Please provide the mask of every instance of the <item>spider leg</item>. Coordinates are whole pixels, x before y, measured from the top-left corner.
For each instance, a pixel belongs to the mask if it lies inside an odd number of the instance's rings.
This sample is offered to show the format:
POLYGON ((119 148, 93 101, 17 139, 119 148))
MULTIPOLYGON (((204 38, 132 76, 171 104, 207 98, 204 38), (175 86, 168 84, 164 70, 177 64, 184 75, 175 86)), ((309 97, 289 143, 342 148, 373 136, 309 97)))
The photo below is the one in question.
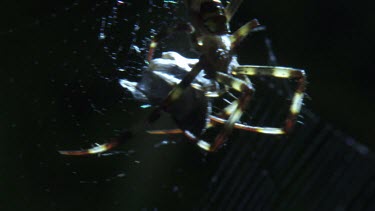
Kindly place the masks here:
POLYGON ((224 118, 228 118, 230 115, 231 114, 237 109, 238 105, 239 101, 238 103, 239 100, 238 99, 233 101, 232 100, 231 104, 230 104, 224 108, 220 114, 220 116, 224 118))
POLYGON ((76 156, 80 156, 94 154, 98 154, 109 150, 119 145, 119 142, 116 138, 112 139, 107 143, 101 144, 100 145, 98 144, 95 146, 91 148, 79 150, 59 150, 58 152, 63 155, 76 156))
POLYGON ((166 110, 169 106, 171 104, 180 98, 186 88, 189 87, 192 82, 200 72, 202 69, 201 61, 199 61, 191 70, 191 71, 187 73, 178 85, 177 85, 170 91, 168 95, 159 106, 153 111, 149 117, 148 122, 153 122, 157 120, 160 116, 161 109, 162 110, 166 110))
POLYGON ((146 132, 150 134, 157 135, 173 134, 180 134, 184 133, 184 131, 180 129, 170 129, 166 130, 147 130, 146 132))
MULTIPOLYGON (((234 128, 243 130, 251 132, 255 132, 260 133, 277 135, 281 134, 285 134, 285 133, 282 128, 263 127, 252 126, 239 123, 235 123, 233 127, 234 128)), ((226 121, 227 120, 216 116, 210 115, 209 118, 211 122, 211 124, 224 124, 226 121)))
POLYGON ((147 58, 148 62, 150 62, 153 57, 154 52, 157 46, 159 41, 166 38, 171 35, 177 32, 181 32, 192 33, 194 32, 194 30, 193 26, 189 23, 179 23, 181 24, 177 24, 175 27, 171 28, 166 28, 162 29, 159 33, 154 36, 151 41, 147 58))
POLYGON ((231 47, 233 48, 239 44, 251 31, 251 30, 260 25, 257 19, 253 19, 242 26, 230 36, 231 43, 231 47))
POLYGON ((76 156, 81 156, 95 154, 100 154, 104 152, 108 151, 120 145, 125 141, 129 139, 133 136, 133 133, 127 130, 124 130, 117 136, 109 139, 106 143, 102 144, 95 144, 95 146, 87 149, 75 150, 59 150, 58 152, 63 155, 76 156))
POLYGON ((227 22, 230 22, 231 18, 234 16, 241 4, 243 0, 233 0, 229 3, 228 4, 225 9, 225 13, 227 20, 227 22))
MULTIPOLYGON (((222 110, 219 115, 221 118, 225 118, 225 119, 229 117, 231 113, 233 113, 235 110, 237 108, 239 99, 235 96, 226 90, 226 94, 227 92, 233 99, 230 103, 228 100, 229 105, 228 105, 223 109, 222 110)), ((240 75, 236 77, 246 82, 246 84, 251 84, 251 82, 247 76, 245 75, 240 75)), ((217 121, 216 123, 218 123, 217 121)))
POLYGON ((292 68, 275 66, 266 66, 244 65, 240 65, 231 73, 234 75, 238 75, 261 76, 269 76, 278 78, 293 79, 297 80, 297 87, 292 100, 288 115, 286 119, 285 125, 283 129, 284 133, 287 133, 291 131, 296 121, 298 115, 301 109, 303 102, 304 92, 305 90, 306 78, 304 70, 292 68))
POLYGON ((226 85, 242 93, 242 95, 234 106, 227 106, 228 110, 233 110, 230 115, 227 121, 226 120, 222 129, 215 139, 213 145, 211 145, 204 141, 198 141, 198 145, 202 148, 209 151, 215 151, 221 146, 222 146, 227 139, 227 137, 231 132, 235 124, 241 117, 246 106, 250 100, 253 93, 254 89, 251 83, 248 83, 243 80, 234 77, 221 72, 216 72, 216 79, 217 81, 226 85))

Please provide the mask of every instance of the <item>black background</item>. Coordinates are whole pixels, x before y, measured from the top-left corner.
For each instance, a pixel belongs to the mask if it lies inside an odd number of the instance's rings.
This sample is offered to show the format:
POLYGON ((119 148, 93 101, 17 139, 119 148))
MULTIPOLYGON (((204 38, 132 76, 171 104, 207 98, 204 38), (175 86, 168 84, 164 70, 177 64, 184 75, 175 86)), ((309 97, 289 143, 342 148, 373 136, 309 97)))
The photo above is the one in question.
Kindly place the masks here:
MULTIPOLYGON (((89 140, 102 141, 123 128, 128 128, 141 123, 147 113, 134 111, 136 104, 122 102, 123 93, 116 80, 107 80, 102 78, 116 78, 116 71, 98 39, 100 19, 110 8, 110 3, 81 1, 76 6, 70 1, 29 1, 1 3, 0 54, 0 119, 1 156, 0 161, 0 210, 58 210, 91 209, 95 210, 128 208, 130 209, 168 207, 161 197, 168 199, 183 198, 186 205, 198 199, 191 190, 204 188, 205 178, 209 178, 210 172, 218 163, 215 158, 225 154, 225 150, 217 155, 205 157, 192 145, 182 142, 169 146, 168 151, 156 150, 151 146, 163 139, 142 134, 138 140, 128 144, 129 149, 134 149, 135 153, 127 152, 126 156, 78 158, 67 158, 57 155, 56 150, 63 148, 78 148, 84 144, 88 147, 89 140), (103 116, 92 111, 92 104, 108 109, 103 116), (180 180, 187 180, 191 185, 191 189, 178 185, 180 180), (178 169, 182 166, 189 175, 169 169, 178 169), (158 179, 163 182, 155 184, 158 179), (146 178, 140 181, 139 176, 146 178)), ((372 77, 375 16, 369 2, 363 1, 244 1, 233 22, 235 28, 253 18, 258 18, 261 23, 267 26, 267 34, 271 39, 280 65, 306 69, 309 82, 307 92, 310 98, 306 100, 306 107, 340 130, 374 150, 375 145, 373 141, 374 97, 372 77)), ((259 62, 252 42, 257 39, 249 38, 238 50, 241 64, 253 64, 259 62)), ((143 9, 143 13, 147 12, 148 2, 133 7, 143 9)))

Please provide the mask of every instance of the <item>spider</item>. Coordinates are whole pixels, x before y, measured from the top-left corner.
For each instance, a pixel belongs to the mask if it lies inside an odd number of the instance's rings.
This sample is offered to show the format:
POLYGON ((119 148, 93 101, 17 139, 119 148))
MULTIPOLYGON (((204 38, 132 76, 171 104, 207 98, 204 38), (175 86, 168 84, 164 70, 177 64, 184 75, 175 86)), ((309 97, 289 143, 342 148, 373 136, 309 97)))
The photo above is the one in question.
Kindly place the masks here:
MULTIPOLYGON (((204 140, 199 139, 199 137, 188 131, 184 131, 185 135, 196 142, 202 149, 209 151, 216 151, 226 142, 234 127, 238 128, 262 133, 275 134, 284 134, 290 132, 294 125, 301 108, 305 89, 305 74, 303 70, 293 68, 272 66, 239 65, 234 52, 235 47, 260 23, 255 19, 250 21, 231 34, 229 27, 229 22, 241 4, 242 0, 232 0, 225 8, 220 0, 185 0, 185 5, 188 10, 191 21, 191 23, 180 24, 173 28, 159 33, 152 40, 148 57, 149 62, 152 59, 154 50, 160 40, 178 31, 184 31, 192 35, 192 40, 196 43, 195 48, 200 54, 199 60, 184 77, 179 84, 174 87, 163 101, 157 107, 150 116, 149 122, 153 122, 159 118, 162 111, 168 111, 171 105, 179 99, 197 76, 203 70, 206 78, 220 83, 233 90, 240 92, 241 96, 223 109, 221 117, 214 116, 210 116, 210 121, 218 123, 224 124, 223 128, 216 136, 212 144, 204 140), (254 127, 247 125, 237 123, 241 117, 246 107, 249 103, 254 92, 254 87, 247 76, 268 76, 282 78, 293 79, 297 81, 297 88, 294 94, 284 128, 276 128, 254 127)), ((220 95, 218 90, 216 95, 220 95)))
MULTIPOLYGON (((241 4, 242 0, 232 0, 225 8, 220 0, 184 0, 185 5, 188 10, 191 22, 179 24, 170 29, 163 30, 153 37, 151 42, 148 56, 149 66, 148 71, 144 72, 142 79, 139 83, 124 80, 120 83, 130 91, 137 100, 149 102, 155 107, 148 119, 148 123, 152 123, 159 119, 163 111, 171 114, 179 129, 163 130, 148 130, 152 134, 183 134, 193 141, 201 148, 207 151, 214 152, 224 145, 234 128, 255 132, 269 134, 285 134, 290 132, 294 126, 302 105, 305 87, 305 72, 299 69, 275 66, 239 65, 234 51, 236 46, 255 28, 260 25, 256 19, 250 21, 231 34, 229 27, 229 22, 241 4), (248 76, 265 76, 297 80, 297 85, 284 126, 279 128, 269 127, 259 127, 238 123, 245 109, 249 103, 255 90, 248 76), (181 31, 190 33, 196 49, 200 54, 199 59, 188 59, 175 52, 164 53, 162 58, 153 60, 153 55, 159 41, 166 38, 172 34, 181 31), (229 89, 239 92, 240 96, 236 98, 216 116, 211 114, 211 106, 209 98, 222 96, 229 89), (206 130, 217 124, 224 124, 212 142, 207 141, 200 138, 206 130), (226 88, 222 90, 218 84, 222 84, 226 88)), ((99 153, 110 149, 118 144, 115 139, 107 143, 87 150, 67 151, 58 151, 62 154, 71 155, 82 155, 99 153)))

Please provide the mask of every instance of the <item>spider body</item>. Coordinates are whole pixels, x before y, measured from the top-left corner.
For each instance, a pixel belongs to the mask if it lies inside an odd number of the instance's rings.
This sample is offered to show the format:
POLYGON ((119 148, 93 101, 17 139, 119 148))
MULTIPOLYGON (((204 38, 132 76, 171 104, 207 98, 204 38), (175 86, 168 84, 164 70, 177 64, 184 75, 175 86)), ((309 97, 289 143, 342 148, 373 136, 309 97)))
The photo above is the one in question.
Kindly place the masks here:
MULTIPOLYGON (((228 89, 232 89, 240 93, 240 97, 227 106, 218 117, 211 116, 210 120, 224 125, 213 141, 209 142, 200 139, 201 134, 196 135, 187 130, 184 130, 185 135, 196 142, 198 146, 208 151, 215 151, 219 148, 226 142, 234 127, 257 132, 273 134, 283 134, 291 130, 302 105, 303 94, 305 87, 305 78, 304 71, 292 68, 268 66, 239 65, 234 52, 234 48, 249 34, 251 30, 259 25, 257 20, 251 20, 231 35, 229 27, 229 22, 237 10, 242 0, 232 0, 225 8, 220 0, 185 0, 185 5, 188 10, 191 23, 180 24, 173 28, 166 31, 162 31, 154 37, 150 45, 150 49, 148 57, 149 61, 152 59, 153 53, 159 40, 167 37, 177 31, 184 31, 191 34, 196 49, 200 54, 198 62, 194 65, 189 73, 182 79, 180 83, 173 88, 150 116, 149 121, 151 123, 158 119, 163 111, 168 111, 170 106, 179 100, 200 72, 203 71, 206 78, 213 80, 223 85, 228 89), (288 117, 284 128, 266 128, 254 127, 247 125, 237 124, 251 99, 255 89, 247 76, 267 76, 283 78, 288 78, 297 80, 298 86, 294 96, 288 117)), ((216 94, 215 97, 220 96, 220 91, 215 90, 216 94)), ((208 128, 213 125, 207 124, 202 133, 208 128)))

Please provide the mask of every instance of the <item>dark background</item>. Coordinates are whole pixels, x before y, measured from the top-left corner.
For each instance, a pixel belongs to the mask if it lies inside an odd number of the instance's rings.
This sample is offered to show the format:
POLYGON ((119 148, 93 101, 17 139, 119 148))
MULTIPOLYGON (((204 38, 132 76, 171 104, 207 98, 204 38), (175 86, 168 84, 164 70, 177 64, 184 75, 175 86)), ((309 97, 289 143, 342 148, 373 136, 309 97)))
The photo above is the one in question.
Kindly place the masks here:
MULTIPOLYGON (((68 158, 57 155, 58 149, 88 147, 91 142, 102 142, 125 128, 131 128, 142 123, 142 119, 146 118, 148 112, 136 111, 138 104, 122 100, 125 95, 115 79, 119 77, 115 66, 103 49, 103 44, 98 39, 101 20, 112 8, 112 2, 90 1, 29 1, 0 3, 0 80, 1 84, 0 123, 1 156, 0 161, 0 210, 66 210, 91 209, 95 210, 127 208, 131 209, 175 207, 177 202, 167 203, 160 198, 170 199, 179 198, 185 205, 200 200, 191 190, 202 190, 213 169, 220 163, 220 158, 225 155, 225 151, 206 157, 190 144, 183 142, 168 145, 166 150, 152 147, 164 139, 142 133, 136 140, 127 144, 123 153, 111 157, 68 158), (190 186, 181 186, 182 181, 190 186)), ((258 18, 261 23, 267 26, 267 35, 271 40, 280 65, 306 69, 309 83, 307 93, 306 107, 325 121, 372 149, 375 147, 373 140, 374 98, 374 85, 371 81, 375 18, 370 3, 363 1, 244 1, 233 23, 235 28, 253 18, 258 18)), ((246 40, 238 51, 241 64, 262 64, 253 43, 257 37, 246 40)), ((138 12, 140 20, 145 17, 149 3, 145 1, 132 4, 134 14, 128 13, 130 23, 138 12)), ((123 42, 129 42, 126 37, 123 42)), ((146 28, 151 26, 141 25, 146 28)))

